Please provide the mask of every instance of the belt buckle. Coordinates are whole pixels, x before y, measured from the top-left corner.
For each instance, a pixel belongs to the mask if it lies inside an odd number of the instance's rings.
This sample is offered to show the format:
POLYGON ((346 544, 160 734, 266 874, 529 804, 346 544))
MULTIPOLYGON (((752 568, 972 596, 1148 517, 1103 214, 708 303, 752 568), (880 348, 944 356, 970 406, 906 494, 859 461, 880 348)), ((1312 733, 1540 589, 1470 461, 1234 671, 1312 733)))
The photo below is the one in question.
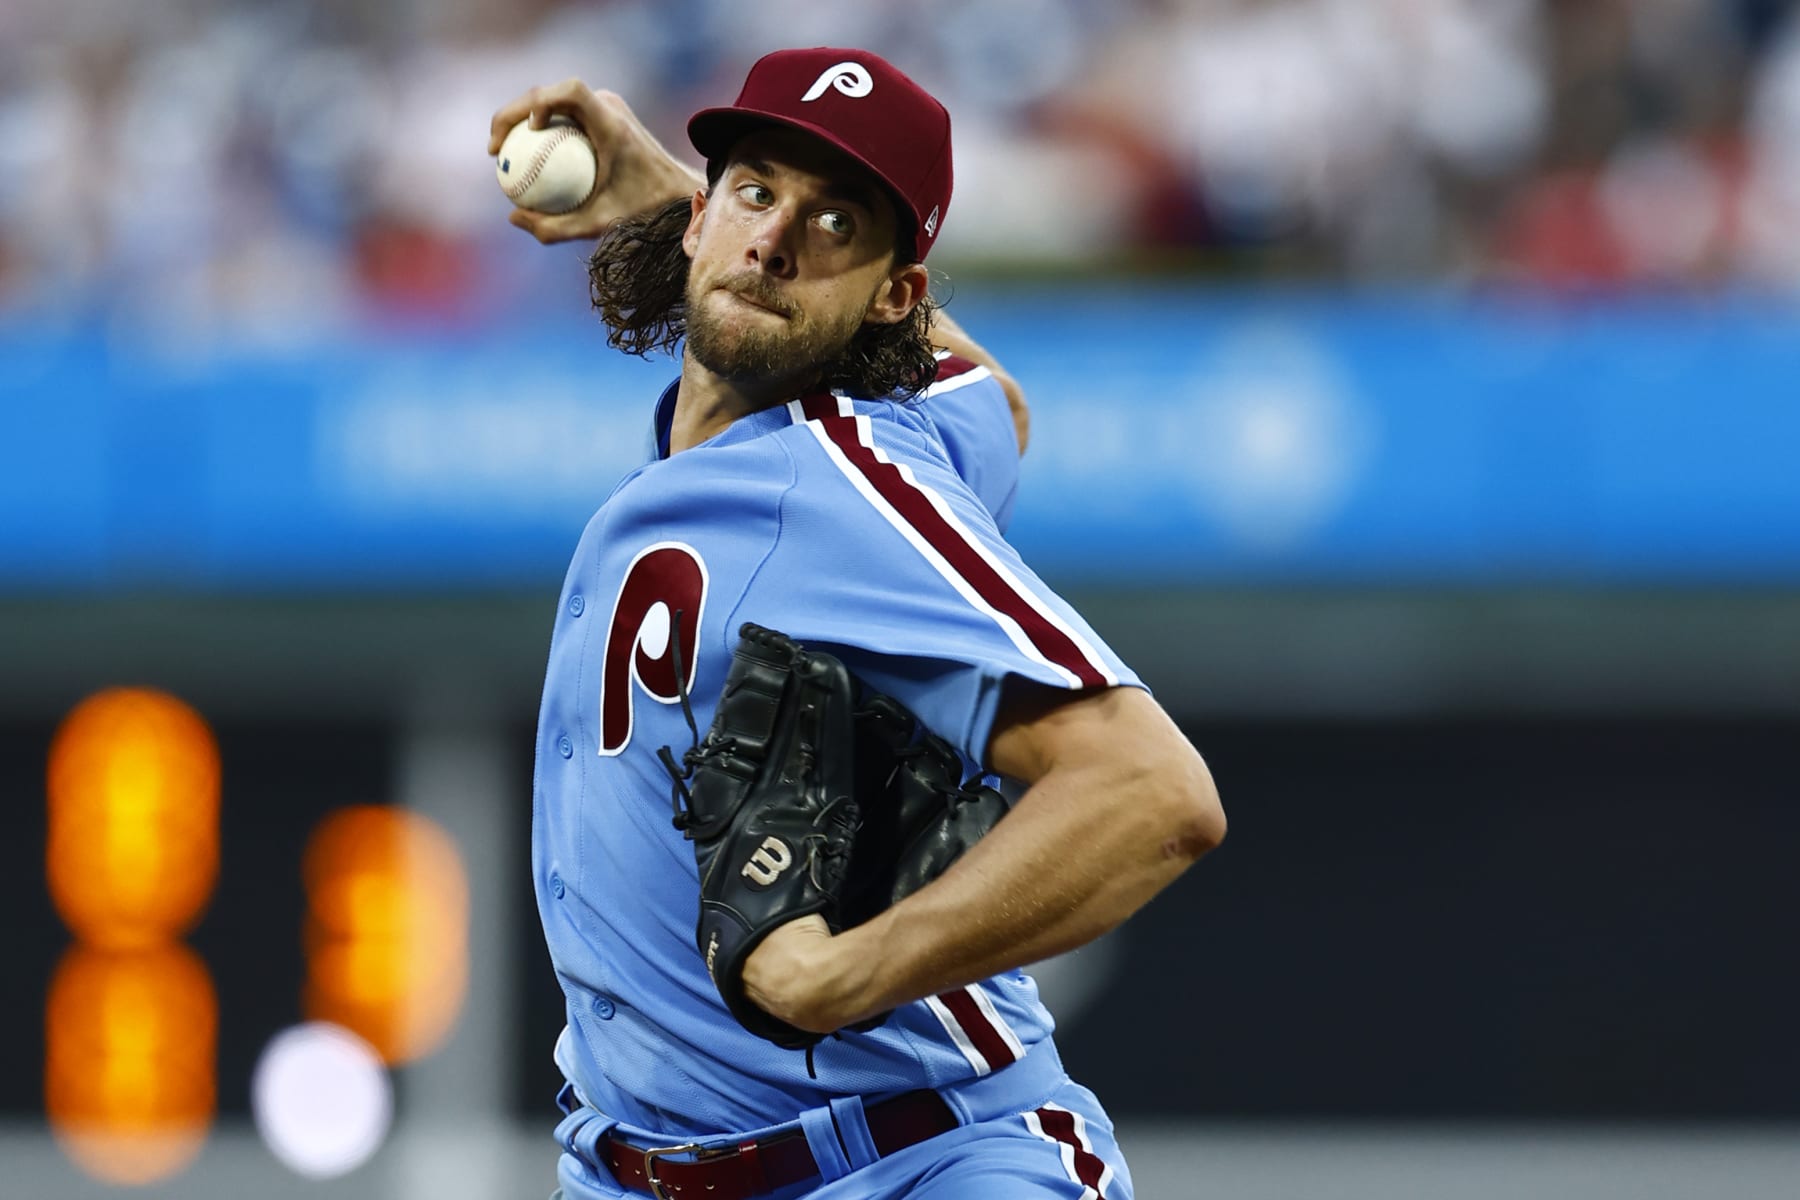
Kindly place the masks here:
POLYGON ((702 1148, 699 1143, 688 1143, 675 1146, 647 1149, 643 1151, 646 1180, 654 1200, 672 1200, 664 1190, 656 1171, 657 1160, 673 1155, 700 1152, 702 1148))

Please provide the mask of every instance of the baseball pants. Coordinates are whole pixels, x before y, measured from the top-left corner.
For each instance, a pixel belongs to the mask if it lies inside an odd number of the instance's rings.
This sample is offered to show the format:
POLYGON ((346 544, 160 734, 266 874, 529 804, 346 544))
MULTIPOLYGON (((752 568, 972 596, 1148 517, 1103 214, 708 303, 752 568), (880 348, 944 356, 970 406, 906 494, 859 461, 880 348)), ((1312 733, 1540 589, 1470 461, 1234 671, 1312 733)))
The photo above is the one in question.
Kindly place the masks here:
MULTIPOLYGON (((770 1194, 770 1200, 895 1200, 964 1200, 975 1195, 990 1200, 1133 1200, 1130 1175, 1116 1141, 1112 1124, 1094 1094, 1067 1077, 1052 1042, 1036 1045, 1026 1057, 996 1073, 940 1092, 962 1122, 957 1128, 882 1158, 860 1163, 849 1161, 833 1138, 810 1139, 823 1177, 770 1194)), ((570 1151, 595 1144, 596 1126, 642 1144, 657 1144, 657 1135, 619 1126, 587 1108, 577 1113, 593 1114, 584 1138, 567 1134, 571 1121, 563 1122, 565 1152, 557 1166, 561 1187, 554 1200, 633 1200, 643 1194, 625 1190, 590 1155, 570 1151)))

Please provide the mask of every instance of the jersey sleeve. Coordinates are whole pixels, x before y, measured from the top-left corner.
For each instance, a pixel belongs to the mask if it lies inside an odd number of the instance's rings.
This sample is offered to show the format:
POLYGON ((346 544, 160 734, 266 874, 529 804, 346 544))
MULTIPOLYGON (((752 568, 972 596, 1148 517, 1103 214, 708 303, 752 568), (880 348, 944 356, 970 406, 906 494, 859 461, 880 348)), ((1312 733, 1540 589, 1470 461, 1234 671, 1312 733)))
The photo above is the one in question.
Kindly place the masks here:
POLYGON ((937 377, 910 405, 930 424, 944 447, 952 468, 991 514, 997 529, 1003 534, 1010 522, 1019 482, 1020 452, 1010 407, 1003 389, 988 368, 947 353, 939 358, 937 377))
POLYGON ((783 498, 777 542, 734 617, 781 629, 806 645, 834 649, 864 682, 893 696, 978 764, 984 757, 1003 689, 1015 677, 1070 691, 1140 683, 1069 604, 1044 585, 1000 535, 992 515, 932 441, 900 424, 856 414, 852 401, 826 398, 808 403, 806 419, 784 439, 795 459, 795 482, 783 498))

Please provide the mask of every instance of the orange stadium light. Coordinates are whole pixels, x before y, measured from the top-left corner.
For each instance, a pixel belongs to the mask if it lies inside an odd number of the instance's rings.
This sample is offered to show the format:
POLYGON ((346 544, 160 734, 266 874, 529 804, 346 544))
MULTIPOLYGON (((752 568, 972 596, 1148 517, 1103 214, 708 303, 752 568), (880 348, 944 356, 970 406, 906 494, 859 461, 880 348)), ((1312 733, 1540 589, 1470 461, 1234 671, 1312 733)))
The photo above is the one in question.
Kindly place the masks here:
POLYGON ((202 913, 216 881, 219 856, 220 759, 214 735, 196 711, 172 695, 148 688, 117 688, 91 695, 67 716, 51 744, 48 771, 49 835, 47 846, 47 875, 53 902, 68 927, 85 943, 114 948, 143 947, 183 934, 202 913))
POLYGON ((178 942, 147 950, 103 950, 78 944, 68 949, 53 975, 46 1008, 46 1111, 53 1133, 73 1163, 96 1178, 115 1184, 142 1185, 169 1177, 188 1165, 199 1154, 215 1111, 217 1002, 212 979, 200 957, 178 942))
POLYGON ((380 806, 359 806, 334 811, 317 827, 306 849, 302 869, 309 907, 305 937, 308 973, 303 1006, 308 1019, 333 1022, 365 1038, 390 1066, 430 1054, 445 1038, 459 1013, 468 982, 468 891, 465 869, 453 840, 439 825, 411 810, 380 806))

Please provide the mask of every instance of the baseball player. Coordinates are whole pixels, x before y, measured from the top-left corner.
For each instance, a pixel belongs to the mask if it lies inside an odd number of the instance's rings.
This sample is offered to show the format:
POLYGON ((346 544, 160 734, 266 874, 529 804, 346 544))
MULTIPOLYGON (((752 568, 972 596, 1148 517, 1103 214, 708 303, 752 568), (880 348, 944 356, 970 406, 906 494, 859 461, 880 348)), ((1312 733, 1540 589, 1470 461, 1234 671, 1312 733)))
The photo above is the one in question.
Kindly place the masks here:
MULTIPOLYGON (((681 348, 681 375, 655 400, 651 448, 587 524, 560 595, 540 715, 534 792, 533 873, 540 913, 568 1012, 554 1055, 565 1076, 559 1183, 567 1200, 643 1195, 734 1200, 746 1197, 1131 1197, 1130 1177, 1104 1110, 1060 1065, 1049 1015, 1022 966, 1081 945, 1115 927, 1223 837, 1224 817, 1204 763, 1131 672, 1004 541, 1024 439, 1023 403, 996 363, 929 302, 924 261, 941 232, 953 193, 949 118, 945 108, 885 60, 857 49, 779 51, 755 63, 735 104, 696 113, 687 134, 708 165, 702 178, 666 154, 618 97, 572 82, 531 92, 495 114, 491 153, 513 123, 560 114, 578 121, 600 152, 602 187, 579 211, 555 217, 521 211, 513 219, 544 242, 600 236, 589 267, 596 305, 623 349, 681 348), (829 653, 951 745, 970 772, 1007 780, 1012 810, 938 878, 861 924, 838 931, 816 914, 781 923, 742 962, 739 994, 774 1023, 817 1041, 805 1055, 769 1042, 735 1020, 694 937, 702 883, 693 845, 671 817, 671 773, 714 716, 747 621, 829 653)), ((774 877, 787 851, 742 871, 774 877)))

